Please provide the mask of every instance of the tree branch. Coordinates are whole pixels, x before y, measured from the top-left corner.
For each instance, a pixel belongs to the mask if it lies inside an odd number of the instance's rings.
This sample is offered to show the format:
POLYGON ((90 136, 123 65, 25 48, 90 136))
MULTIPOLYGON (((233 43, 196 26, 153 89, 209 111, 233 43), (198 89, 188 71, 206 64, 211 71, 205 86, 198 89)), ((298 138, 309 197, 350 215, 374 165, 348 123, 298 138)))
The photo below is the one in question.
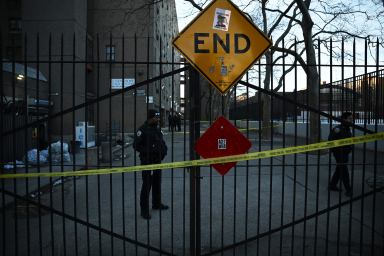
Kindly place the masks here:
MULTIPOLYGON (((291 20, 290 20, 287 26, 287 28, 281 36, 276 40, 275 44, 278 45, 288 34, 293 27, 294 25, 291 24, 296 20, 293 19, 291 20)), ((296 12, 298 8, 297 7, 295 8, 293 13, 294 17, 296 16, 296 12)))
POLYGON ((308 72, 308 67, 307 65, 300 55, 296 52, 292 50, 279 47, 275 46, 273 46, 272 45, 271 50, 284 53, 287 53, 295 57, 295 61, 298 61, 306 73, 308 72))
MULTIPOLYGON (((293 64, 286 70, 285 69, 279 80, 278 85, 277 87, 272 90, 276 92, 283 86, 283 82, 286 75, 292 71, 295 66, 297 61, 295 60, 293 64)), ((303 54, 304 50, 303 48, 302 51, 298 54, 301 56, 303 54)), ((287 53, 285 53, 284 55, 285 57, 287 53)))
POLYGON ((203 10, 203 8, 197 4, 194 0, 183 0, 190 3, 191 4, 193 4, 191 5, 201 11, 203 10))
POLYGON ((276 12, 281 14, 278 19, 272 27, 271 27, 269 35, 270 37, 270 34, 278 25, 284 16, 285 17, 289 19, 289 20, 293 20, 297 22, 299 24, 301 24, 301 21, 295 18, 296 15, 292 16, 287 15, 287 14, 294 3, 293 1, 286 11, 282 12, 283 11, 273 9, 265 8, 267 11, 272 12, 276 12))
POLYGON ((122 22, 117 23, 110 27, 110 32, 112 32, 115 28, 120 27, 122 27, 129 17, 135 13, 145 8, 147 8, 151 6, 152 5, 157 5, 155 4, 160 3, 164 0, 155 0, 151 1, 147 1, 149 2, 143 4, 136 8, 131 7, 129 8, 123 8, 115 9, 111 8, 107 10, 112 11, 123 11, 124 13, 124 15, 121 21, 122 22))
POLYGON ((318 37, 318 35, 323 34, 329 34, 333 35, 338 34, 344 34, 348 35, 352 37, 360 38, 361 39, 366 39, 370 37, 368 36, 362 36, 348 32, 348 31, 339 30, 331 31, 321 30, 323 31, 319 31, 314 34, 313 37, 314 38, 318 37))

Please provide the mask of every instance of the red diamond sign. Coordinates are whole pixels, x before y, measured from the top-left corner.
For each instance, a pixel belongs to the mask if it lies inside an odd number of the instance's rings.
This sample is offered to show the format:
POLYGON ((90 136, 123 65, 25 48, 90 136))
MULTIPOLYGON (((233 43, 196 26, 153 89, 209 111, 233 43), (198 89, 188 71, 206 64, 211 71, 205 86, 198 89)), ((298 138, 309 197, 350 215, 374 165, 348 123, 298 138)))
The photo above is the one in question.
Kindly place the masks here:
MULTIPOLYGON (((248 151, 251 146, 251 142, 233 125, 225 118, 221 115, 208 129, 200 138, 196 143, 195 148, 196 152, 203 158, 210 158, 234 155, 242 154, 248 151)), ((225 175, 230 169, 236 165, 236 162, 230 162, 232 163, 216 164, 211 165, 222 175, 225 175)))

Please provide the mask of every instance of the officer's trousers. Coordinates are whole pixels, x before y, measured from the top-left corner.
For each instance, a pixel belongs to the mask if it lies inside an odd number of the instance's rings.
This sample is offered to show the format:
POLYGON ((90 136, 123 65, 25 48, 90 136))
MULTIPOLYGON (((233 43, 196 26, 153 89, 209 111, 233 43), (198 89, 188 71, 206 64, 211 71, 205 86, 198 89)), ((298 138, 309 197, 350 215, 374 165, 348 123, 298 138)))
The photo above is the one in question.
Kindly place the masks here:
POLYGON ((332 186, 337 186, 338 183, 340 179, 341 179, 343 183, 346 190, 346 191, 350 191, 351 189, 348 168, 347 166, 348 162, 348 155, 346 154, 334 154, 337 164, 336 169, 332 177, 330 184, 332 186))
POLYGON ((142 178, 143 182, 140 195, 140 204, 141 210, 148 211, 149 209, 149 196, 151 188, 152 188, 152 206, 159 206, 161 203, 161 170, 155 170, 151 171, 142 171, 142 178))

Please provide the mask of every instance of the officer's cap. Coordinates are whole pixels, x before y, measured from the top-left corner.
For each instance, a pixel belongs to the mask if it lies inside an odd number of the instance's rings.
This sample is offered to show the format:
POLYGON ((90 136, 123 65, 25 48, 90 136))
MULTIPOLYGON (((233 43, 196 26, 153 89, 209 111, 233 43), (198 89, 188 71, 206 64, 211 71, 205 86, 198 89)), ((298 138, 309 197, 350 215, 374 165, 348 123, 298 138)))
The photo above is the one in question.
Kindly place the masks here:
POLYGON ((147 115, 147 119, 150 119, 154 117, 160 117, 160 114, 157 110, 153 109, 149 109, 147 115))

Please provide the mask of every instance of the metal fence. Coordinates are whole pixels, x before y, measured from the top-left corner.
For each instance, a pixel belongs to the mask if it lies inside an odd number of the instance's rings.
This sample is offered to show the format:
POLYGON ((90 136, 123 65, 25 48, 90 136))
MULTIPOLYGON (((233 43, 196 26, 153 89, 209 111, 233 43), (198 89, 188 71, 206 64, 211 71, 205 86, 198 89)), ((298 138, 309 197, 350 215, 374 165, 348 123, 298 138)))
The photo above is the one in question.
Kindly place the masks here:
MULTIPOLYGON (((162 170, 162 200, 171 207, 165 211, 151 211, 152 219, 146 221, 140 217, 139 195, 142 180, 140 172, 63 178, 30 178, 1 180, 0 252, 4 255, 384 255, 383 191, 384 187, 384 150, 382 141, 354 146, 349 163, 353 197, 328 190, 329 181, 336 164, 330 152, 321 151, 240 162, 226 175, 222 176, 209 166, 162 170)), ((6 113, 1 111, 1 124, 2 143, 10 139, 15 143, 19 133, 24 133, 24 156, 29 153, 29 130, 42 124, 46 127, 47 135, 36 147, 46 144, 46 158, 26 159, 21 166, 16 162, 18 155, 6 160, 8 142, 2 146, 0 154, 2 173, 25 173, 107 168, 139 165, 138 155, 131 147, 133 135, 142 123, 149 108, 157 108, 162 115, 165 137, 169 150, 164 162, 174 162, 199 158, 194 149, 194 143, 217 117, 210 114, 206 120, 202 120, 202 96, 204 91, 213 94, 213 90, 201 84, 197 73, 190 66, 177 62, 173 50, 168 61, 164 61, 163 46, 158 42, 160 51, 152 56, 151 45, 157 43, 151 38, 110 37, 103 40, 110 45, 121 45, 122 55, 113 61, 102 54, 102 40, 96 37, 91 47, 84 42, 84 48, 93 53, 82 59, 76 54, 76 38, 67 46, 62 36, 56 43, 49 36, 44 48, 48 53, 40 55, 42 39, 34 38, 34 57, 30 57, 29 41, 25 38, 23 59, 6 60, 16 67, 15 62, 24 65, 24 76, 28 75, 27 67, 34 67, 37 75, 34 80, 17 80, 18 75, 14 67, 11 72, 2 72, 0 77, 1 95, 14 102, 31 97, 38 101, 47 100, 51 106, 44 115, 39 115, 42 108, 38 103, 35 109, 37 119, 31 120, 20 126, 13 111, 12 127, 4 126, 6 113), (183 71, 186 78, 186 113, 180 132, 166 127, 166 115, 173 111, 166 107, 167 98, 174 102, 177 97, 178 77, 183 71), (111 89, 111 80, 116 77, 121 78, 122 89, 111 89), (47 76, 46 88, 41 86, 39 78, 40 70, 47 76), (125 78, 133 78, 136 84, 124 86, 125 78), (77 137, 80 127, 84 128, 84 138, 77 137)), ((319 121, 320 136, 327 136, 342 111, 352 111, 357 122, 352 126, 353 135, 383 131, 383 65, 379 54, 382 49, 377 43, 376 63, 372 64, 337 65, 338 70, 352 70, 353 77, 319 87, 320 107, 313 108, 306 94, 298 90, 300 68, 293 63, 293 92, 286 91, 287 77, 280 93, 272 90, 262 89, 263 69, 267 66, 264 62, 257 63, 238 85, 246 87, 245 98, 241 103, 234 101, 230 113, 231 120, 252 143, 251 152, 308 144, 312 141, 309 121, 302 122, 300 112, 308 121, 313 114, 328 121, 326 125, 319 121), (270 98, 270 121, 260 119, 266 110, 251 104, 261 102, 264 95, 270 98), (357 76, 357 70, 364 70, 364 74, 357 76), (251 92, 256 91, 256 98, 251 99, 251 92), (374 87, 364 85, 373 81, 374 87), (368 74, 368 68, 376 70, 368 74)), ((209 107, 225 115, 227 97, 222 96, 218 102, 206 101, 209 107)), ((331 59, 324 64, 319 58, 318 71, 329 69, 331 82, 335 66, 331 59)), ((288 56, 282 56, 283 63, 271 66, 277 72, 288 68, 288 56)), ((239 92, 233 90, 235 100, 239 92)), ((27 110, 29 104, 21 104, 27 110)), ((0 55, 1 65, 5 62, 0 55)))

